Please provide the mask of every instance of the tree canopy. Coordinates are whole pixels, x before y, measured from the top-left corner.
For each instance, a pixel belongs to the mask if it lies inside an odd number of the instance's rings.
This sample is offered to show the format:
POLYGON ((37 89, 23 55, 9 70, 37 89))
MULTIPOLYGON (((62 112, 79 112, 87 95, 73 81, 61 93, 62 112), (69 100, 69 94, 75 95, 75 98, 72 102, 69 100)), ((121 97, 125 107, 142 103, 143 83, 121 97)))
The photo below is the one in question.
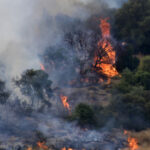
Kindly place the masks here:
POLYGON ((115 26, 116 32, 115 30, 116 36, 117 38, 127 42, 134 51, 135 53, 139 53, 140 52, 144 54, 150 54, 150 31, 150 25, 149 27, 150 21, 150 0, 129 0, 128 2, 123 5, 123 7, 118 10, 115 17, 115 26))
POLYGON ((19 87, 22 93, 23 94, 27 96, 31 97, 32 102, 32 106, 35 102, 35 101, 42 100, 40 101, 46 104, 49 105, 51 104, 46 100, 45 96, 46 94, 49 98, 52 94, 52 90, 51 88, 52 80, 51 82, 48 78, 48 74, 41 70, 34 70, 30 69, 32 70, 28 70, 24 72, 19 80, 15 80, 15 84, 19 87))

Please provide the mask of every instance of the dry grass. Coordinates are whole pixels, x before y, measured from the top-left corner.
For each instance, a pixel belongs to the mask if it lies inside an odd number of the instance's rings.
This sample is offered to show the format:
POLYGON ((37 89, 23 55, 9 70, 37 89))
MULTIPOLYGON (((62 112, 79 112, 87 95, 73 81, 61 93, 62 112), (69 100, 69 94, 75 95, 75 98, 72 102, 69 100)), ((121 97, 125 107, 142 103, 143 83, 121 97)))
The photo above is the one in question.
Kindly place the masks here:
POLYGON ((64 93, 68 96, 68 98, 72 103, 74 107, 75 105, 76 104, 82 102, 92 104, 105 106, 109 104, 109 99, 110 101, 111 94, 101 87, 99 86, 87 86, 89 87, 73 88, 63 89, 64 93), (69 91, 69 93, 66 93, 66 91, 69 91))
MULTIPOLYGON (((149 130, 145 130, 140 132, 131 132, 131 137, 136 138, 138 140, 138 144, 139 146, 138 150, 150 150, 150 128, 149 130)), ((128 148, 124 148, 126 149, 122 149, 125 150, 132 150, 128 148)))

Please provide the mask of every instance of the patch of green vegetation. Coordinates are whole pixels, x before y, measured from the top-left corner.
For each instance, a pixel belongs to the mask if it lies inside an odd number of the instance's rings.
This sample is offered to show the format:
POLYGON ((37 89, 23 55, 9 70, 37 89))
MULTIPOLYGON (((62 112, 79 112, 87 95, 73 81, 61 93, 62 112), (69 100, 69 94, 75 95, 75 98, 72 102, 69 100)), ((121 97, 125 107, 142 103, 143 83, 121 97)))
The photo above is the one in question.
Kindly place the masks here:
POLYGON ((77 120, 79 125, 83 126, 86 125, 92 125, 92 126, 96 124, 96 121, 94 112, 92 108, 92 107, 87 104, 80 103, 75 109, 75 110, 71 117, 73 121, 74 120, 77 120))
POLYGON ((119 52, 116 63, 116 70, 117 68, 118 72, 121 72, 126 68, 130 69, 132 71, 136 70, 139 64, 139 59, 137 57, 133 56, 133 53, 130 49, 129 51, 127 47, 126 50, 120 51, 122 52, 119 52))
POLYGON ((70 117, 68 119, 71 121, 77 121, 78 125, 80 125, 82 127, 99 128, 104 126, 107 122, 110 116, 110 114, 108 113, 110 113, 108 109, 106 109, 101 106, 94 106, 96 105, 91 106, 87 104, 81 103, 77 105, 74 111, 70 117))
POLYGON ((113 116, 115 113, 115 117, 119 122, 119 124, 127 128, 136 129, 140 129, 148 127, 150 122, 150 116, 149 118, 150 108, 150 71, 148 66, 150 66, 150 56, 145 56, 147 57, 143 57, 137 71, 132 72, 128 69, 125 69, 122 74, 122 78, 121 78, 120 82, 115 85, 112 94, 114 95, 109 107, 109 109, 113 112, 113 116))
POLYGON ((140 53, 138 52, 145 54, 150 54, 150 35, 149 37, 150 30, 149 26, 150 22, 150 1, 148 0, 128 0, 121 8, 117 10, 115 17, 115 26, 114 26, 116 30, 115 33, 116 33, 116 37, 120 40, 120 39, 127 42, 128 44, 128 49, 133 50, 134 50, 134 53, 140 53))

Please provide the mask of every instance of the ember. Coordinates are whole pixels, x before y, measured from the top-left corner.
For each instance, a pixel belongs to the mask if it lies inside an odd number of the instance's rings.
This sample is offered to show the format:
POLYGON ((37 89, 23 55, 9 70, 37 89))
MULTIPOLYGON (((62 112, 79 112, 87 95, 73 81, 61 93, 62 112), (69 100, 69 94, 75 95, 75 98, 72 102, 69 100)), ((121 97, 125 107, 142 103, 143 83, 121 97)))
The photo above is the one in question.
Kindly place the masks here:
POLYGON ((98 49, 95 53, 94 62, 93 67, 95 68, 96 72, 101 73, 105 75, 109 78, 111 78, 118 75, 118 73, 115 67, 114 67, 116 59, 116 54, 114 50, 110 41, 110 25, 107 21, 107 17, 106 19, 101 19, 100 27, 102 34, 102 38, 98 43, 98 49))

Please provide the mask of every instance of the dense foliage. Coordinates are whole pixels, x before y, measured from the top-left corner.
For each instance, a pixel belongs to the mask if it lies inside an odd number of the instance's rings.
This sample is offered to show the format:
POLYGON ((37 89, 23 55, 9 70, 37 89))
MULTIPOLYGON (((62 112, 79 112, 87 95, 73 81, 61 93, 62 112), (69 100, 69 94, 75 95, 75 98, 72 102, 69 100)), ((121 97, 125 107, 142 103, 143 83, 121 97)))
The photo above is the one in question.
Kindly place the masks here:
POLYGON ((144 128, 149 126, 150 120, 149 114, 150 110, 150 72, 149 68, 150 64, 150 56, 143 57, 137 71, 133 72, 127 69, 123 71, 122 77, 119 83, 115 85, 115 90, 113 99, 111 103, 110 108, 115 115, 115 116, 120 123, 127 128, 139 129, 144 128))
POLYGON ((93 104, 93 105, 90 106, 90 105, 83 103, 81 103, 77 105, 74 111, 70 117, 69 115, 69 120, 73 121, 76 120, 78 124, 79 125, 83 127, 95 128, 104 127, 109 120, 111 116, 109 109, 103 108, 102 106, 98 105, 97 106, 93 104))
POLYGON ((79 125, 83 126, 86 125, 90 125, 92 126, 96 124, 96 121, 94 112, 92 108, 91 106, 90 108, 90 106, 86 104, 80 103, 75 109, 75 110, 72 116, 71 115, 71 119, 76 120, 77 120, 79 125))
POLYGON ((139 53, 140 52, 144 54, 150 54, 150 35, 149 37, 150 31, 150 26, 149 28, 150 20, 150 0, 129 0, 128 2, 123 5, 123 7, 118 10, 117 11, 115 18, 115 24, 116 32, 115 30, 116 36, 117 38, 127 42, 130 48, 130 49, 134 50, 135 53, 139 53))
POLYGON ((139 64, 139 60, 135 55, 134 57, 132 52, 133 51, 131 51, 126 48, 125 50, 118 52, 118 56, 116 62, 116 70, 117 68, 118 72, 122 72, 125 68, 131 69, 129 70, 134 71, 136 68, 137 70, 137 68, 139 64))

